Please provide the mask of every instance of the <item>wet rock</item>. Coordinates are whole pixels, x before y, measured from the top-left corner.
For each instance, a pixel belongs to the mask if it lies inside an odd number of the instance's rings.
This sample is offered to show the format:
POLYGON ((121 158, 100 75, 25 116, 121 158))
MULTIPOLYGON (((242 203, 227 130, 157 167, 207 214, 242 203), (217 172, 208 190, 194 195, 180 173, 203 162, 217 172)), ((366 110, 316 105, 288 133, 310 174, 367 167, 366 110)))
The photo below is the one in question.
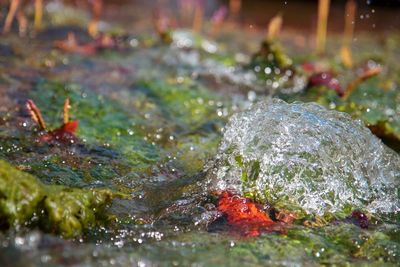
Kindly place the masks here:
POLYGON ((0 220, 1 224, 5 224, 8 226, 18 226, 31 218, 36 211, 36 207, 44 197, 44 191, 39 183, 31 182, 35 179, 31 175, 19 171, 13 168, 5 162, 0 160, 0 220))
POLYGON ((233 116, 227 126, 216 160, 215 166, 209 173, 213 189, 234 191, 256 199, 270 203, 277 207, 308 214, 325 215, 329 214, 342 215, 350 215, 352 210, 358 209, 373 213, 392 213, 400 210, 398 191, 400 172, 400 157, 386 146, 358 121, 353 121, 348 114, 328 110, 314 103, 300 103, 288 104, 283 101, 274 99, 258 103, 248 110, 233 116))
POLYGON ((38 221, 38 227, 42 230, 59 234, 67 238, 75 237, 81 235, 83 231, 89 229, 107 217, 104 211, 105 206, 111 202, 113 196, 111 190, 101 189, 84 189, 44 185, 35 177, 27 173, 21 171, 4 161, 0 159, 0 225, 4 228, 14 228, 18 229, 21 225, 30 225, 33 221, 38 221))

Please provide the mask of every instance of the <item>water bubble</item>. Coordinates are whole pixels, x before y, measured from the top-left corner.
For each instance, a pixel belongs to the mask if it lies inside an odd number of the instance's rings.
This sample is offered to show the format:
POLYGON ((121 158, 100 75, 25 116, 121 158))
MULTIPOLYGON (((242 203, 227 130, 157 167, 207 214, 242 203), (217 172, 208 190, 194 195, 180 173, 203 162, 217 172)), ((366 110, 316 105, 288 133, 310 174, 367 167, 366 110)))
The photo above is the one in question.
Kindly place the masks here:
POLYGON ((46 254, 41 256, 41 261, 42 263, 46 263, 51 262, 49 261, 53 258, 49 255, 46 254))
POLYGON ((130 46, 135 48, 136 47, 139 45, 139 41, 137 39, 133 38, 129 41, 130 46))
POLYGON ((341 212, 348 206, 365 210, 371 213, 392 213, 400 210, 400 200, 395 196, 399 183, 395 178, 400 176, 400 156, 388 148, 359 121, 354 121, 348 114, 329 110, 314 103, 300 103, 288 104, 280 100, 271 100, 255 104, 248 110, 234 115, 228 123, 217 157, 215 168, 208 173, 216 190, 231 190, 239 193, 257 196, 272 203, 278 202, 286 208, 296 206, 311 214, 323 215, 327 212, 332 213, 341 212), (244 180, 240 177, 252 177, 244 180), (280 201, 285 198, 285 203, 280 201))
POLYGON ((252 102, 256 100, 257 96, 256 92, 255 92, 251 90, 251 91, 248 92, 248 97, 247 95, 248 100, 252 102))

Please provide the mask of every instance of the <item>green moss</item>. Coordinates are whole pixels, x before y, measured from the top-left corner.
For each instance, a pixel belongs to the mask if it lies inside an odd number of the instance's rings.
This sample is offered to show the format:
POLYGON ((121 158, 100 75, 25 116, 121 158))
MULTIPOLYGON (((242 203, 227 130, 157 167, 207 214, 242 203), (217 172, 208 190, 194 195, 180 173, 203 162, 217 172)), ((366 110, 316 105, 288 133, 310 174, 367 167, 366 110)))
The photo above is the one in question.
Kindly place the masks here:
POLYGON ((357 257, 361 257, 370 260, 378 260, 386 262, 400 262, 400 256, 398 252, 400 251, 400 246, 398 242, 391 241, 388 235, 384 233, 380 232, 374 232, 369 236, 365 238, 366 240, 362 245, 356 254, 357 257))
POLYGON ((387 264, 398 262, 398 244, 391 242, 383 242, 370 237, 371 233, 353 225, 349 224, 340 224, 314 229, 307 229, 303 227, 296 227, 289 230, 287 234, 269 234, 255 240, 242 241, 238 241, 236 245, 230 249, 229 253, 230 257, 240 259, 246 259, 248 264, 258 264, 265 265, 267 264, 278 265, 285 263, 289 265, 294 265, 298 263, 305 265, 321 265, 354 266, 368 264, 376 264, 380 262, 387 264))
POLYGON ((202 136, 193 134, 180 139, 173 148, 169 149, 177 158, 179 167, 184 170, 187 175, 194 175, 198 173, 203 170, 206 163, 216 152, 221 136, 216 134, 211 134, 207 136, 202 136))
POLYGON ((65 237, 73 237, 81 234, 84 230, 92 227, 96 225, 96 215, 99 216, 104 208, 106 204, 110 202, 112 194, 109 190, 84 190, 54 186, 52 187, 47 187, 47 194, 44 200, 44 208, 47 213, 46 216, 45 227, 50 230, 54 230, 65 237))
POLYGON ((19 171, 4 161, 0 160, 0 220, 5 221, 10 225, 14 227, 20 225, 30 219, 37 210, 37 207, 45 195, 44 189, 40 183, 36 182, 34 177, 26 173, 19 171))
POLYGON ((377 78, 373 78, 362 84, 355 90, 346 102, 338 106, 339 110, 350 113, 353 117, 361 119, 368 126, 374 126, 380 131, 377 135, 381 134, 384 137, 392 136, 398 140, 400 140, 400 119, 397 115, 397 107, 400 100, 400 94, 398 90, 392 89, 386 90, 382 85, 381 81, 377 78))
POLYGON ((72 108, 70 112, 73 119, 79 119, 78 136, 83 139, 89 144, 111 145, 115 149, 121 149, 131 161, 140 167, 141 164, 148 160, 154 161, 158 159, 157 153, 153 146, 143 139, 144 135, 143 130, 137 128, 135 125, 144 125, 144 119, 133 108, 129 110, 119 103, 111 100, 101 95, 98 95, 75 84, 65 84, 43 80, 37 85, 37 89, 32 93, 32 97, 40 108, 46 119, 53 128, 59 125, 61 108, 65 98, 69 97, 71 102, 72 108), (142 152, 140 153, 129 153, 131 150, 142 152), (134 134, 129 133, 134 132, 134 134))
POLYGON ((47 186, 41 183, 38 179, 31 175, 18 170, 3 160, 0 160, 0 217, 2 221, 6 221, 10 227, 33 224, 32 218, 36 216, 39 220, 38 226, 44 230, 57 233, 67 238, 78 236, 85 230, 96 225, 100 216, 105 216, 104 211, 106 204, 110 202, 112 198, 112 194, 110 190, 69 188, 61 186, 47 186))
POLYGON ((194 85, 190 83, 176 84, 170 82, 148 81, 142 81, 134 87, 134 97, 141 100, 142 103, 146 103, 145 112, 153 118, 157 118, 160 124, 157 128, 162 130, 159 134, 159 141, 156 137, 154 141, 166 151, 170 157, 175 157, 178 159, 176 163, 177 167, 183 170, 188 174, 194 174, 202 170, 205 163, 216 151, 217 145, 221 137, 220 130, 224 125, 226 118, 218 115, 218 111, 222 112, 225 107, 222 97, 211 92, 202 87, 194 85))
POLYGON ((180 123, 180 126, 189 127, 198 127, 205 123, 214 119, 218 119, 217 109, 222 107, 218 106, 216 102, 220 101, 221 97, 210 92, 204 88, 189 84, 178 85, 179 84, 144 81, 139 84, 143 93, 158 106, 166 119, 180 123))

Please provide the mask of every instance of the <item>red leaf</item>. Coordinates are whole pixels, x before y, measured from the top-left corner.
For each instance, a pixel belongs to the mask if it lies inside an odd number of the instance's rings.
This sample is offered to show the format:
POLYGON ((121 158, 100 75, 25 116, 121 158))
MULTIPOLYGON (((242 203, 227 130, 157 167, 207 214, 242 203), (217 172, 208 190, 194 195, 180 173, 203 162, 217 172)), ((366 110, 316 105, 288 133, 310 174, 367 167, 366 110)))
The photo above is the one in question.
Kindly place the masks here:
POLYGON ((332 73, 328 72, 319 72, 321 73, 316 73, 312 75, 309 79, 308 83, 308 87, 321 86, 325 86, 331 89, 336 91, 336 93, 340 96, 342 96, 344 92, 342 86, 341 88, 340 82, 336 79, 332 73))
POLYGON ((79 122, 77 121, 71 121, 69 122, 64 124, 60 129, 65 132, 67 132, 73 134, 75 133, 78 127, 79 122))
POLYGON ((220 197, 218 204, 218 211, 224 214, 226 217, 228 224, 233 227, 233 229, 245 236, 258 236, 263 232, 267 232, 276 229, 273 229, 276 224, 273 220, 272 221, 269 217, 260 206, 250 199, 236 195, 234 195, 228 192, 223 192, 220 197))
POLYGON ((41 136, 42 137, 38 140, 41 142, 45 142, 51 144, 66 144, 77 140, 77 138, 75 135, 78 125, 78 121, 72 121, 62 125, 61 127, 47 133, 41 136))

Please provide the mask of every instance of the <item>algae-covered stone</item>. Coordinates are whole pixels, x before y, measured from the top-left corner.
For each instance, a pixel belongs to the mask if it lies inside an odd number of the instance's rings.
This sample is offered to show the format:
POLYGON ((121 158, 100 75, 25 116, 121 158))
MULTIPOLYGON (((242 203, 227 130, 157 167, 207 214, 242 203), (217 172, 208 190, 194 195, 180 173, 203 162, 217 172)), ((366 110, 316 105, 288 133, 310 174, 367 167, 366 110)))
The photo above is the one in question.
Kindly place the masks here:
POLYGON ((284 101, 273 99, 256 104, 248 110, 233 116, 227 126, 219 150, 216 167, 209 172, 215 189, 224 190, 234 190, 262 201, 266 201, 278 207, 298 211, 309 214, 324 215, 330 214, 344 215, 357 208, 372 213, 393 213, 400 210, 399 194, 398 190, 400 177, 400 157, 386 146, 358 121, 353 121, 348 114, 335 111, 330 111, 314 103, 298 103, 288 104, 284 101))
POLYGON ((112 194, 109 190, 68 188, 63 186, 50 186, 42 184, 36 177, 18 170, 14 167, 4 161, 0 160, 0 221, 6 221, 12 228, 26 223, 28 224, 35 213, 39 220, 39 228, 55 232, 65 237, 72 237, 80 235, 82 231, 96 225, 98 217, 102 215, 104 207, 112 198, 112 194))
POLYGON ((6 221, 11 226, 17 226, 31 218, 36 210, 37 206, 44 196, 44 191, 42 186, 29 174, 19 171, 4 161, 0 160, 0 221, 6 221))
POLYGON ((50 227, 65 237, 73 237, 80 234, 85 229, 95 226, 96 222, 96 217, 99 213, 109 201, 111 198, 111 192, 107 190, 85 190, 61 187, 55 187, 50 189, 48 195, 44 201, 44 207, 48 214, 48 223, 50 227))

